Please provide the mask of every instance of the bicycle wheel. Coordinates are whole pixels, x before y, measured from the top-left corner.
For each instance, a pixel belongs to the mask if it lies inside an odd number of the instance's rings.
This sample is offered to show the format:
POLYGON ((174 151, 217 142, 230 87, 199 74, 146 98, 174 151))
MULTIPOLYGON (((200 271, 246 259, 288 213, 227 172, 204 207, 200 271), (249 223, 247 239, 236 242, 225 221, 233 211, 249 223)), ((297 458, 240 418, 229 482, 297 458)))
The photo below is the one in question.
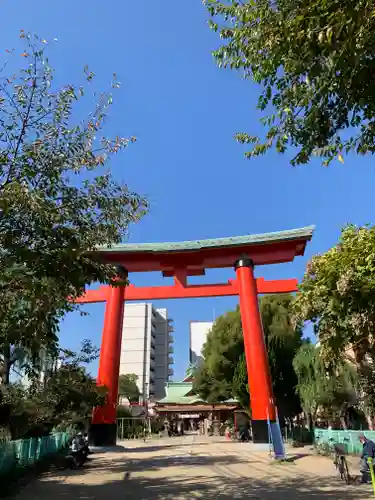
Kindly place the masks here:
POLYGON ((341 456, 343 457, 340 457, 340 476, 342 480, 344 480, 346 484, 349 484, 350 478, 349 474, 348 467, 345 457, 341 456))

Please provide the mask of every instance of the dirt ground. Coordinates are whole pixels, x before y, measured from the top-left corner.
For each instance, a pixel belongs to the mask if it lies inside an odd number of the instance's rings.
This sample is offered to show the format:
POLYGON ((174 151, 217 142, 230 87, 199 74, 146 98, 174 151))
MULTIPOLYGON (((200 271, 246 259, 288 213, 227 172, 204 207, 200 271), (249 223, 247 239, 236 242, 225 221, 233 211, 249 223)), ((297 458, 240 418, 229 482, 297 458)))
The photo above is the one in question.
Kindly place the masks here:
MULTIPOLYGON (((254 451, 252 444, 210 440, 195 436, 187 436, 183 438, 175 438, 136 442, 124 442, 123 446, 93 454, 91 459, 82 470, 50 473, 28 485, 14 497, 18 500, 120 500, 172 499, 177 500, 196 498, 211 499, 307 500, 314 499, 341 500, 374 498, 370 485, 345 485, 336 475, 330 458, 314 456, 309 448, 289 451, 295 455, 294 462, 279 464, 272 463, 266 451, 254 451)), ((351 464, 351 473, 358 472, 357 461, 353 460, 351 464)))

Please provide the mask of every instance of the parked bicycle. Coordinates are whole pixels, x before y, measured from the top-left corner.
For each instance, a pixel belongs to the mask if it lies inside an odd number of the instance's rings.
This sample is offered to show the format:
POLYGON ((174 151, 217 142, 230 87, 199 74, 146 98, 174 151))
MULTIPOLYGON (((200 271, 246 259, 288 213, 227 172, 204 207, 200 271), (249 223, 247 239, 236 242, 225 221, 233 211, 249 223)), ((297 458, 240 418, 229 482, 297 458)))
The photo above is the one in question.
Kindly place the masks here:
MULTIPOLYGON (((343 444, 334 443, 333 437, 329 440, 333 447, 333 454, 334 458, 333 463, 340 476, 341 480, 344 480, 346 484, 349 484, 351 480, 351 477, 349 473, 349 470, 346 458, 346 452, 343 444)), ((343 439, 345 442, 349 441, 348 437, 343 439)))

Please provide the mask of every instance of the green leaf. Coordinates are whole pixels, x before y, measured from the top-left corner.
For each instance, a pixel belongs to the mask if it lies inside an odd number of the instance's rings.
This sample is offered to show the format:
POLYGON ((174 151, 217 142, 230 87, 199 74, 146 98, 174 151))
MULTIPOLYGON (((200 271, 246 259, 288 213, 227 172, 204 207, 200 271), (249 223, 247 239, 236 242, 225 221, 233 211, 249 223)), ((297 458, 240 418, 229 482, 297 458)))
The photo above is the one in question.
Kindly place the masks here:
MULTIPOLYGON (((20 57, 21 68, 17 74, 4 75, 1 92, 0 123, 0 139, 2 143, 0 154, 1 217, 0 222, 0 362, 22 348, 24 368, 33 373, 40 363, 40 353, 55 355, 58 350, 60 320, 68 313, 78 308, 74 300, 83 294, 86 286, 96 282, 110 283, 116 275, 113 266, 98 261, 92 251, 99 245, 112 246, 124 238, 130 225, 139 220, 148 210, 147 200, 116 179, 116 172, 107 168, 114 154, 119 154, 131 143, 136 142, 133 137, 107 137, 101 134, 107 118, 107 104, 113 99, 108 91, 95 96, 96 104, 86 120, 82 120, 82 109, 75 108, 78 97, 85 95, 85 86, 56 86, 54 80, 54 72, 43 56, 44 41, 21 33, 32 63, 20 57), (102 166, 107 172, 104 176, 102 166)), ((5 363, 6 369, 0 371, 0 384, 9 386, 9 363, 5 363)), ((87 78, 91 81, 93 74, 86 65, 85 70, 87 78)))
MULTIPOLYGON (((315 151, 319 149, 323 165, 327 165, 343 151, 364 154, 375 152, 375 135, 373 131, 375 120, 375 89, 362 83, 373 80, 373 35, 375 31, 374 2, 345 2, 313 0, 306 2, 277 2, 256 1, 240 2, 235 0, 205 2, 211 17, 211 23, 218 32, 222 45, 213 53, 219 67, 240 70, 240 75, 259 84, 260 92, 257 107, 265 112, 271 98, 275 111, 271 113, 278 117, 280 130, 287 132, 289 140, 284 149, 275 138, 268 146, 286 152, 291 145, 297 151, 290 161, 292 165, 304 164, 310 161, 315 151)), ((274 123, 267 114, 261 118, 265 138, 274 123)), ((250 158, 263 153, 255 147, 244 154, 250 158)), ((253 112, 249 116, 249 124, 253 119, 253 112)))

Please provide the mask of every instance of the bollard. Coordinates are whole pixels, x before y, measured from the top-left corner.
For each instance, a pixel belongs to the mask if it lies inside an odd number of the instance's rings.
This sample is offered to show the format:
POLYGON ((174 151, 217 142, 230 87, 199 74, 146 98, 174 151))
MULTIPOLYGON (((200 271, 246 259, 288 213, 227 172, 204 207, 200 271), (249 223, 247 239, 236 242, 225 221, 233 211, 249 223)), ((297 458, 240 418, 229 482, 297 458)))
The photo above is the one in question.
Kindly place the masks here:
POLYGON ((369 465, 371 477, 372 487, 373 485, 374 497, 375 495, 375 478, 374 469, 373 460, 370 456, 367 460, 369 465))

